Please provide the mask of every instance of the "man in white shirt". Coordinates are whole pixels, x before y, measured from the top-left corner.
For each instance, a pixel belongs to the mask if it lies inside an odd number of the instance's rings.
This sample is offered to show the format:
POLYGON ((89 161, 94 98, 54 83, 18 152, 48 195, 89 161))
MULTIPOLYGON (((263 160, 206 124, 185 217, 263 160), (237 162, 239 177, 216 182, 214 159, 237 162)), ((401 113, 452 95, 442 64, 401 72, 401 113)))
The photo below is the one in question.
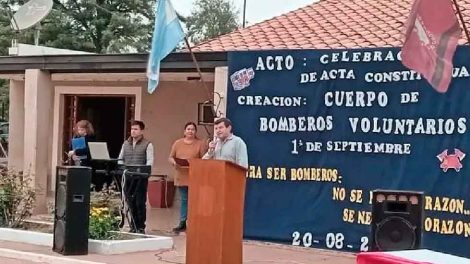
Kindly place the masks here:
POLYGON ((207 153, 203 156, 203 159, 212 159, 227 160, 235 163, 245 168, 248 168, 248 160, 247 147, 244 141, 240 137, 236 136, 232 133, 232 124, 230 120, 226 118, 220 118, 214 122, 214 127, 215 133, 217 140, 213 141, 209 143, 209 149, 207 153))

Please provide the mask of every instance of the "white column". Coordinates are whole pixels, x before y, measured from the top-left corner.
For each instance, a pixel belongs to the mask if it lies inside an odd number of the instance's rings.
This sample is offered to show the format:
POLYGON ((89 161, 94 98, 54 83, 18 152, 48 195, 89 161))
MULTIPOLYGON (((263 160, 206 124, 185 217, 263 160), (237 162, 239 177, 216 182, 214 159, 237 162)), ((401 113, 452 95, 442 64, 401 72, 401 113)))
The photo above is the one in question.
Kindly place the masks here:
POLYGON ((24 116, 25 112, 24 105, 24 97, 25 93, 24 82, 20 81, 10 80, 9 95, 9 143, 8 150, 8 167, 13 170, 18 171, 23 171, 24 151, 24 116))
POLYGON ((51 162, 53 115, 53 87, 50 74, 44 71, 33 69, 35 70, 26 70, 25 75, 25 101, 24 148, 24 161, 23 165, 24 173, 32 177, 34 186, 36 191, 36 202, 34 214, 47 213, 47 194, 48 180, 51 174, 51 170, 49 166, 51 162))
POLYGON ((227 98, 228 76, 228 67, 224 66, 225 67, 217 67, 215 68, 214 91, 214 101, 215 105, 218 105, 220 99, 220 104, 217 115, 220 115, 220 117, 226 117, 227 113, 227 98))

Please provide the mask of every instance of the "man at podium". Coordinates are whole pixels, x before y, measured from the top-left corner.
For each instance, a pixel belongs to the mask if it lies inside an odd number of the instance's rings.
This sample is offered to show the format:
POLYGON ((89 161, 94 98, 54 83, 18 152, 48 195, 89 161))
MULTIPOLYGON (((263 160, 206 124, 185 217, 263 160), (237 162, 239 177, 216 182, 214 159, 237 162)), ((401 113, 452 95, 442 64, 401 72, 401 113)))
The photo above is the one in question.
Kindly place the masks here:
POLYGON ((203 157, 203 159, 212 159, 225 160, 233 162, 245 168, 248 168, 248 159, 247 148, 245 143, 240 137, 236 136, 232 133, 232 124, 230 120, 226 118, 220 118, 214 122, 214 127, 215 135, 214 140, 209 143, 209 148, 207 153, 203 157))
POLYGON ((241 264, 243 259, 243 219, 246 179, 246 173, 248 165, 247 147, 242 139, 232 134, 232 124, 230 120, 225 118, 220 118, 214 122, 215 141, 210 142, 208 151, 202 158, 207 160, 193 159, 189 161, 189 183, 190 187, 186 255, 186 264, 241 264))

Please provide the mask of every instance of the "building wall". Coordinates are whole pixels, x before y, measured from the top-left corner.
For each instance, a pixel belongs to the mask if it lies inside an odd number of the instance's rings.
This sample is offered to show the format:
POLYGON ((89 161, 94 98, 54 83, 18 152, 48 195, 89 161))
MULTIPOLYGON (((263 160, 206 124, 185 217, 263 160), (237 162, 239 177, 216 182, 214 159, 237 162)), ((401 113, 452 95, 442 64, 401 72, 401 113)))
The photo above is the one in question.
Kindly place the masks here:
MULTIPOLYGON (((186 122, 191 121, 197 123, 198 107, 197 103, 209 100, 209 94, 212 95, 214 84, 212 81, 205 84, 210 89, 209 93, 199 82, 185 82, 181 81, 165 82, 161 82, 159 86, 152 95, 147 92, 147 83, 141 82, 82 82, 54 82, 54 87, 80 87, 81 94, 86 94, 87 89, 92 93, 101 87, 133 87, 140 86, 142 89, 142 104, 140 114, 146 125, 145 136, 154 143, 155 151, 155 155, 154 166, 152 172, 153 175, 162 175, 173 176, 173 170, 167 160, 172 143, 183 135, 183 127, 186 122)), ((205 139, 209 136, 203 126, 198 126, 198 136, 205 139)), ((212 133, 213 127, 206 128, 212 133)), ((57 136, 61 135, 60 131, 57 131, 57 136)), ((52 167, 57 163, 49 165, 52 167)), ((59 151, 61 146, 58 143, 59 151)), ((56 117, 61 116, 56 113, 56 117)), ((49 184, 53 188, 54 184, 49 184)))
MULTIPOLYGON (((153 171, 153 175, 167 175, 172 176, 173 171, 167 160, 172 143, 177 139, 183 137, 184 124, 189 121, 197 123, 198 109, 197 103, 209 100, 208 95, 201 83, 189 82, 162 82, 153 94, 149 95, 144 88, 143 93, 147 95, 142 97, 142 119, 147 124, 146 135, 153 143, 155 147, 155 164, 153 171)), ((206 140, 209 136, 203 126, 198 126, 198 136, 206 140)), ((207 86, 213 89, 214 83, 207 83, 207 86)), ((212 126, 207 128, 212 134, 212 126)))
MULTIPOLYGON (((155 157, 152 175, 168 175, 172 178, 174 172, 167 160, 172 144, 175 140, 183 136, 184 124, 189 121, 197 122, 198 112, 198 104, 212 99, 214 86, 214 82, 206 82, 209 91, 198 81, 162 81, 156 91, 152 94, 146 93, 147 83, 142 81, 105 81, 53 81, 50 74, 37 70, 27 70, 24 82, 12 81, 10 93, 10 118, 11 130, 9 166, 19 170, 29 169, 35 179, 34 183, 37 189, 41 190, 39 202, 36 213, 45 211, 47 190, 53 192, 55 187, 55 166, 60 163, 61 149, 61 127, 63 116, 60 112, 64 110, 62 97, 57 94, 57 90, 70 91, 73 87, 78 88, 81 94, 94 94, 98 92, 104 95, 111 87, 124 92, 141 92, 141 100, 136 100, 136 113, 146 124, 146 135, 153 143, 155 147, 155 157)), ((204 126, 198 126, 198 134, 201 139, 208 139, 208 132, 212 133, 212 126, 207 127, 207 133, 204 126)))

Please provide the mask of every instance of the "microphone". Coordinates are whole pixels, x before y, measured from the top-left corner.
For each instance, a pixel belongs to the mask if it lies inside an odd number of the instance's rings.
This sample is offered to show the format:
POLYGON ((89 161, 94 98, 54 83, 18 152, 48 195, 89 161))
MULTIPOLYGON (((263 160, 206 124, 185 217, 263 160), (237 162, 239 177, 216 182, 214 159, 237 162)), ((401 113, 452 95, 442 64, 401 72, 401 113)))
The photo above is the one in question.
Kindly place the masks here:
POLYGON ((212 142, 215 143, 212 151, 215 151, 215 147, 216 148, 218 143, 218 139, 216 135, 214 135, 212 142))

